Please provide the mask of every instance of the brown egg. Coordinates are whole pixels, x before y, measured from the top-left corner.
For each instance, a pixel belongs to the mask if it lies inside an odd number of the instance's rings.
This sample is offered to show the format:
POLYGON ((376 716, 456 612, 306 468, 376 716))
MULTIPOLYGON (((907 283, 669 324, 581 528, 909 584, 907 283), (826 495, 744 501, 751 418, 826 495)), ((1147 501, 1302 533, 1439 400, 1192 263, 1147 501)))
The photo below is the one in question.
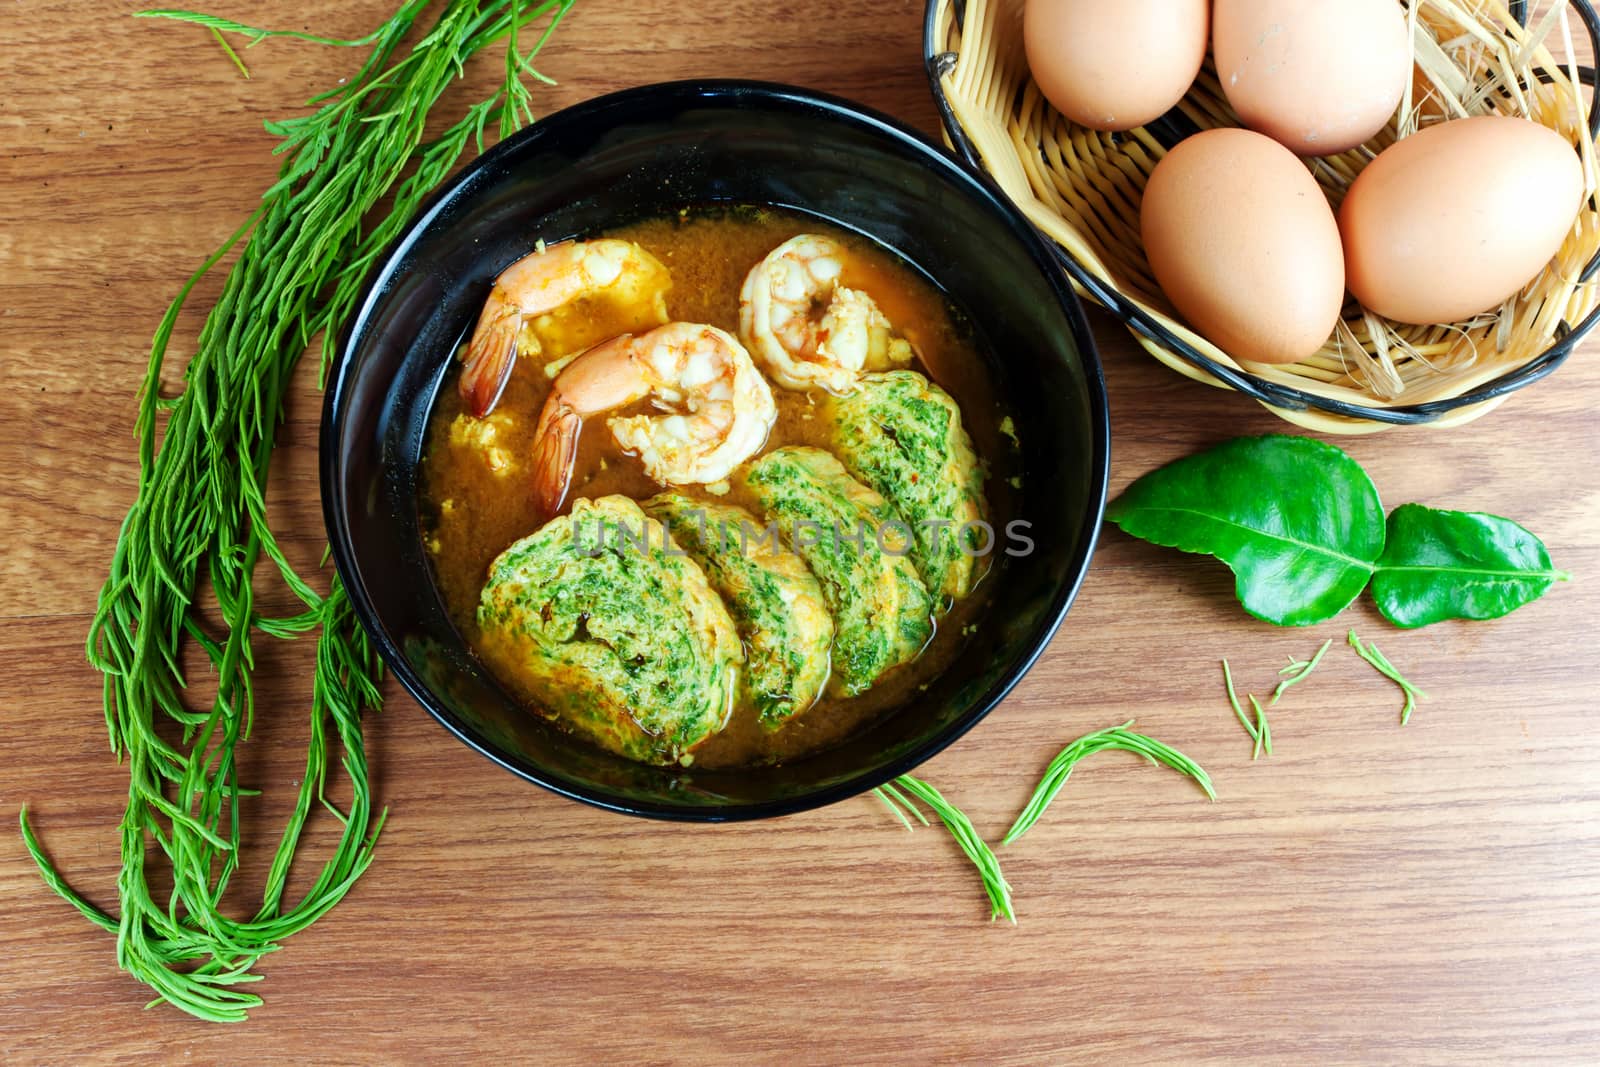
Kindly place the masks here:
POLYGON ((1210 3, 1200 0, 1027 0, 1024 15, 1024 40, 1029 67, 1039 90, 1070 121, 1098 130, 1126 130, 1151 122, 1176 105, 1195 81, 1206 54, 1210 3))
POLYGON ((1272 137, 1300 155, 1321 156, 1348 150, 1374 137, 1394 116, 1413 69, 1408 22, 1397 0, 1216 0, 1213 13, 1213 48, 1218 76, 1227 98, 1247 126, 1272 137))
POLYGON ((1584 193, 1584 172, 1576 151, 1561 135, 1533 122, 1512 116, 1477 116, 1430 126, 1390 146, 1362 171, 1349 190, 1339 215, 1351 292, 1370 311, 1398 322, 1419 324, 1455 322, 1495 308, 1532 280, 1557 252, 1572 227, 1584 193))
POLYGON ((1141 212, 1142 234, 1149 262, 1165 294, 1196 330, 1237 359, 1269 363, 1297 362, 1315 353, 1333 333, 1344 297, 1344 274, 1338 227, 1326 198, 1299 158, 1265 135, 1234 128, 1204 131, 1178 144, 1156 167, 1145 190, 1141 212))

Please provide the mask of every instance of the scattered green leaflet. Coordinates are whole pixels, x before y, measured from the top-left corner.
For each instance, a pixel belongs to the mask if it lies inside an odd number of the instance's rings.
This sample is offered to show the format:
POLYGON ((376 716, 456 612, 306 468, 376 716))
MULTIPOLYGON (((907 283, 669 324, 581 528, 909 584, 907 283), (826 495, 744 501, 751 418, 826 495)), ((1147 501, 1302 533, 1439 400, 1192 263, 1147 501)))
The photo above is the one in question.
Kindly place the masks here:
POLYGON ((1152 738, 1130 731, 1135 722, 1130 722, 1080 737, 1065 748, 1050 764, 1030 801, 1002 841, 1003 845, 1010 844, 1022 836, 1041 816, 1066 784, 1076 765, 1081 759, 1098 752, 1115 749, 1137 753, 1153 763, 1164 764, 1192 778, 1212 801, 1216 797, 1209 775, 1196 763, 1180 752, 1152 738))
POLYGON ((1269 756, 1272 754, 1272 746, 1270 726, 1263 707, 1252 693, 1248 697, 1256 716, 1256 728, 1255 732, 1256 742, 1251 760, 1258 760, 1263 753, 1269 756))
POLYGON ((248 69, 242 59, 229 43, 217 27, 213 26, 209 28, 210 35, 214 38, 244 79, 249 80, 251 76, 248 69))
POLYGON ((519 95, 509 84, 526 68, 526 56, 508 65, 508 84, 429 144, 421 141, 430 110, 472 55, 535 17, 559 18, 575 0, 553 0, 528 8, 518 0, 446 0, 434 25, 403 49, 427 0, 409 0, 393 17, 360 41, 334 41, 293 31, 267 31, 188 12, 144 12, 258 40, 278 35, 371 49, 365 61, 342 85, 310 101, 311 113, 266 125, 284 158, 279 178, 239 230, 182 286, 154 335, 136 423, 140 468, 138 495, 123 525, 88 637, 88 659, 105 675, 104 706, 113 752, 127 763, 130 793, 122 827, 118 914, 111 916, 84 900, 53 868, 22 813, 22 836, 46 883, 97 925, 116 934, 118 964, 164 1000, 204 1020, 238 1022, 261 998, 242 990, 258 960, 336 905, 368 865, 384 816, 371 808, 361 715, 379 704, 379 663, 336 580, 324 597, 289 566, 267 524, 264 494, 276 431, 294 367, 316 334, 322 332, 324 372, 335 353, 337 327, 347 318, 368 269, 465 150, 519 95), (293 812, 282 832, 255 916, 241 921, 224 913, 222 903, 235 872, 251 790, 239 778, 235 749, 248 735, 254 711, 254 643, 257 632, 278 639, 317 635, 307 760, 293 812), (176 398, 160 397, 162 363, 182 305, 197 282, 237 246, 239 253, 203 326, 176 398), (313 803, 328 809, 344 830, 304 898, 286 906, 282 895, 313 803), (283 619, 257 611, 253 578, 263 556, 305 609, 283 619), (208 658, 216 684, 208 698, 192 692, 180 665, 191 647, 208 658), (352 797, 342 812, 328 800, 336 744, 352 797), (147 865, 153 857, 170 868, 172 888, 156 897, 147 865), (166 739, 163 718, 180 727, 181 744, 166 739), (367 217, 387 197, 388 213, 367 217))
MULTIPOLYGON (((1253 741, 1252 760, 1258 760, 1263 754, 1270 756, 1273 752, 1270 725, 1265 709, 1253 694, 1247 696, 1254 712, 1254 723, 1241 707, 1228 662, 1225 658, 1222 662, 1226 693, 1231 707, 1239 721, 1253 741)), ((1333 643, 1329 638, 1308 661, 1291 660, 1288 666, 1279 671, 1279 675, 1288 675, 1276 688, 1267 707, 1275 706, 1287 690, 1311 674, 1333 643)))
POLYGON ((1495 516, 1436 510, 1413 504, 1400 507, 1385 521, 1376 489, 1362 468, 1341 449, 1304 437, 1272 435, 1235 439, 1144 475, 1107 508, 1107 518, 1132 536, 1164 546, 1215 556, 1236 572, 1238 598, 1248 612, 1276 625, 1305 626, 1328 620, 1347 607, 1370 581, 1378 609, 1396 626, 1415 627, 1449 618, 1487 619, 1501 616, 1543 595, 1555 581, 1570 577, 1552 567, 1543 543, 1519 525, 1495 516))
POLYGON ((978 870, 991 906, 991 919, 1003 917, 1015 923, 1016 919, 1012 903, 1011 888, 1004 878, 997 857, 977 832, 965 814, 947 800, 932 786, 907 773, 873 791, 909 830, 911 826, 904 813, 908 812, 926 826, 929 822, 905 794, 909 794, 927 805, 948 829, 961 849, 978 870))
POLYGON ((1375 643, 1370 641, 1363 643, 1353 628, 1348 634, 1348 641, 1358 654, 1377 670, 1399 686, 1405 694, 1405 702, 1401 715, 1401 726, 1407 725, 1418 701, 1427 698, 1427 694, 1415 686, 1404 677, 1378 648, 1375 643))
POLYGON ((1241 724, 1254 742, 1259 742, 1259 730, 1250 720, 1243 710, 1238 698, 1231 674, 1231 669, 1225 657, 1222 662, 1226 693, 1233 711, 1241 724))
POLYGON ((1553 568, 1548 552, 1540 540, 1517 523, 1491 515, 1440 510, 1410 503, 1397 508, 1388 518, 1388 544, 1371 584, 1371 593, 1386 619, 1408 629, 1451 618, 1486 619, 1500 617, 1544 595, 1556 580, 1568 580, 1571 576, 1553 568))
POLYGON ((1287 690, 1302 681, 1313 672, 1333 643, 1333 639, 1329 637, 1308 662, 1291 660, 1289 665, 1279 671, 1280 676, 1286 675, 1274 690, 1269 706, 1275 706, 1287 690))
MULTIPOLYGON (((1004 917, 1016 923, 1009 884, 1005 881, 996 855, 978 834, 969 819, 933 787, 910 775, 905 775, 872 791, 908 830, 914 829, 907 813, 926 826, 929 822, 910 798, 919 799, 934 811, 978 870, 991 904, 991 918, 1004 917)), ((1209 776, 1196 762, 1155 739, 1131 732, 1133 721, 1081 737, 1061 752, 1051 764, 1028 805, 1001 843, 1010 845, 1033 825, 1066 783, 1079 759, 1097 752, 1114 748, 1137 753, 1154 763, 1163 763, 1194 779, 1211 800, 1217 799, 1209 776)))
POLYGON ((168 9, 147 10, 131 13, 134 18, 170 19, 204 27, 218 34, 229 33, 247 37, 246 48, 253 47, 265 40, 273 38, 287 38, 329 46, 356 47, 371 45, 391 36, 388 31, 396 19, 403 18, 414 20, 422 5, 412 3, 407 5, 392 19, 363 38, 353 39, 328 38, 294 30, 275 30, 252 27, 224 18, 201 13, 168 9))
POLYGON ((876 788, 872 791, 902 824, 907 831, 913 831, 914 827, 906 815, 907 810, 924 826, 929 826, 928 820, 891 782, 876 788))
MULTIPOLYGON (((1247 696, 1255 715, 1253 723, 1240 704, 1228 663, 1225 658, 1222 662, 1227 697, 1236 716, 1254 742, 1252 760, 1258 760, 1263 754, 1270 756, 1273 752, 1270 722, 1264 708, 1254 695, 1247 696)), ((1348 636, 1349 643, 1369 664, 1402 687, 1407 697, 1401 720, 1403 726, 1407 723, 1417 701, 1427 695, 1406 680, 1372 642, 1363 643, 1352 629, 1348 636)), ((1323 643, 1309 660, 1302 661, 1291 658, 1289 664, 1278 672, 1285 677, 1278 685, 1266 707, 1275 706, 1286 691, 1306 678, 1315 670, 1333 643, 1331 638, 1323 643)))

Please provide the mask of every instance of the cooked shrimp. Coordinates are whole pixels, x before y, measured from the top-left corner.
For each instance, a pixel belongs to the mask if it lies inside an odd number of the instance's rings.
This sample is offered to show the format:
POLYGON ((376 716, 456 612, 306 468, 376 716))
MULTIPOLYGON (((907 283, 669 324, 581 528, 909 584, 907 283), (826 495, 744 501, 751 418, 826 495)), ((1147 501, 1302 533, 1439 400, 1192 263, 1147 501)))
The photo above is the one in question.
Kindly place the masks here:
POLYGON ((584 297, 604 295, 626 305, 641 305, 654 312, 654 322, 666 321, 664 295, 671 282, 666 267, 650 253, 632 242, 610 239, 581 242, 565 242, 542 248, 514 263, 498 276, 482 311, 465 354, 459 389, 470 413, 481 417, 492 411, 506 385, 515 362, 519 335, 526 319, 549 313, 584 297))
POLYGON ((867 293, 840 285, 847 249, 826 237, 804 233, 777 247, 748 273, 741 292, 740 336, 766 372, 779 384, 794 391, 819 387, 835 394, 849 393, 863 371, 885 370, 911 363, 913 352, 909 342, 895 335, 892 324, 867 293))
POLYGON ((588 350, 567 365, 556 378, 535 430, 534 461, 535 495, 545 515, 559 514, 569 487, 583 419, 651 398, 663 413, 610 418, 607 424, 619 446, 639 457, 649 477, 664 485, 708 484, 720 481, 763 446, 777 416, 771 389, 737 339, 712 326, 678 322, 638 335, 623 335, 588 350))

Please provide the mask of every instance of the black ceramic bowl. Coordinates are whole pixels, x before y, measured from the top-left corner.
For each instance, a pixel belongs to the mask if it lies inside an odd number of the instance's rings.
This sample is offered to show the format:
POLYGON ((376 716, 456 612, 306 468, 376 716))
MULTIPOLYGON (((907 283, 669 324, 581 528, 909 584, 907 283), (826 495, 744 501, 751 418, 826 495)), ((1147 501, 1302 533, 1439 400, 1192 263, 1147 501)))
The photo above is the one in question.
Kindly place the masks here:
POLYGON ((438 193, 370 277, 326 395, 321 441, 322 498, 334 559, 356 611, 399 681, 453 734, 497 763, 558 793, 624 813, 694 820, 729 820, 789 813, 854 795, 909 770, 944 748, 988 713, 1027 670, 1060 624, 1088 566, 1105 499, 1110 441, 1101 368, 1079 306, 1036 233, 988 182, 898 123, 841 100, 784 86, 737 82, 695 82, 649 86, 590 101, 551 116, 486 153, 438 193), (713 202, 771 204, 822 218, 884 243, 928 276, 970 318, 1023 447, 1019 517, 1031 523, 1036 550, 1023 558, 998 557, 990 609, 972 640, 921 698, 839 747, 775 768, 736 773, 642 766, 611 756, 537 719, 508 695, 479 662, 447 617, 424 550, 418 503, 418 468, 427 420, 453 357, 499 271, 529 251, 536 238, 554 241, 713 202))

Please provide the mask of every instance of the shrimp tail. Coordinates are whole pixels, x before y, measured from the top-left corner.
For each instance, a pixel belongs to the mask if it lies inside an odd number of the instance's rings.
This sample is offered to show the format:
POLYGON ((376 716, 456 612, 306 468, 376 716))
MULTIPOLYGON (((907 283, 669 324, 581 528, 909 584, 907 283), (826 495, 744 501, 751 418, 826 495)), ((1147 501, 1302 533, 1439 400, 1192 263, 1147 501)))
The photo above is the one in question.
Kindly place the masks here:
POLYGON ((570 484, 575 464, 582 422, 582 415, 564 400, 559 393, 552 393, 543 408, 536 432, 532 461, 535 504, 543 521, 561 513, 570 484))
POLYGON ((468 346, 459 383, 460 394, 470 414, 481 418, 493 411, 508 381, 515 362, 517 339, 522 320, 520 311, 491 296, 468 346))

